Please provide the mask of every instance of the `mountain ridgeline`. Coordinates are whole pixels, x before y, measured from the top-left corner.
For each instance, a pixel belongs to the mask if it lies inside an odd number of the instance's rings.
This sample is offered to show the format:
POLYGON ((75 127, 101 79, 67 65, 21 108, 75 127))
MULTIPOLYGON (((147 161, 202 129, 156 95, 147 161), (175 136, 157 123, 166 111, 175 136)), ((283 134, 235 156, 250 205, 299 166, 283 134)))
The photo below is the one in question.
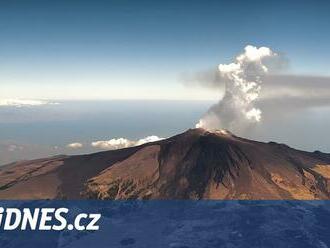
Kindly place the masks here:
POLYGON ((279 199, 330 199, 330 154, 318 152, 303 152, 275 142, 266 143, 249 140, 238 137, 225 130, 210 132, 203 129, 191 129, 183 133, 167 139, 134 147, 85 155, 69 156, 62 156, 14 163, 0 168, 0 199, 100 199, 104 200, 117 199, 246 199, 252 200, 279 199))

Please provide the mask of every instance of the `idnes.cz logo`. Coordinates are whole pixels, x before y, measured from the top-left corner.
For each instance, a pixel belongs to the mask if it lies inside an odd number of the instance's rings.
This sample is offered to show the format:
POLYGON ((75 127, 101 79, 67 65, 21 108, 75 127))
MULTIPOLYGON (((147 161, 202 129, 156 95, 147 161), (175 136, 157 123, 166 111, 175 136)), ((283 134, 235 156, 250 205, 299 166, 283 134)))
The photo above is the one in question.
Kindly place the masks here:
POLYGON ((68 223, 67 217, 69 212, 69 208, 36 208, 32 209, 28 208, 21 209, 15 208, 6 208, 0 207, 0 229, 5 230, 31 230, 52 231, 73 230, 83 231, 85 230, 90 231, 94 231, 99 230, 98 222, 101 218, 101 214, 95 213, 80 213, 76 215, 73 219, 72 223, 68 223))

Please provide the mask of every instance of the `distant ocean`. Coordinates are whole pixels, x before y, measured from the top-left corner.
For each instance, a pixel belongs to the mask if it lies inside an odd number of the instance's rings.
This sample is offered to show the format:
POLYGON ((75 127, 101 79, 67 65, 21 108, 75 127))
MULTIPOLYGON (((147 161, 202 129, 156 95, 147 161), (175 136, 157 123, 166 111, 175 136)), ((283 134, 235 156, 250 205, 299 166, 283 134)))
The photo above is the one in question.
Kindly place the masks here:
POLYGON ((211 102, 197 101, 117 101, 59 101, 58 104, 35 106, 13 107, 0 107, 0 164, 11 162, 17 160, 35 158, 63 153, 70 154, 92 152, 96 150, 88 146, 78 150, 67 149, 66 145, 70 143, 77 142, 89 144, 93 141, 102 140, 107 140, 122 137, 133 140, 152 135, 156 135, 160 137, 168 137, 184 131, 189 128, 194 126, 196 121, 207 109, 211 102))
MULTIPOLYGON (((147 136, 154 135, 165 138, 177 134, 195 126, 195 124, 213 102, 209 101, 167 101, 118 100, 114 101, 58 101, 59 104, 18 107, 0 107, 0 165, 19 160, 36 158, 60 154, 79 154, 99 151, 88 144, 94 141, 123 137, 132 140, 136 140, 147 136), (77 149, 72 149, 65 147, 69 144, 76 142, 83 143, 84 147, 77 149)), ((278 141, 295 147, 313 151, 319 149, 325 152, 330 152, 330 142, 328 138, 330 122, 330 110, 297 113, 293 118, 279 116, 270 120, 266 117, 263 122, 250 132, 243 135, 247 137, 265 141, 278 141)))

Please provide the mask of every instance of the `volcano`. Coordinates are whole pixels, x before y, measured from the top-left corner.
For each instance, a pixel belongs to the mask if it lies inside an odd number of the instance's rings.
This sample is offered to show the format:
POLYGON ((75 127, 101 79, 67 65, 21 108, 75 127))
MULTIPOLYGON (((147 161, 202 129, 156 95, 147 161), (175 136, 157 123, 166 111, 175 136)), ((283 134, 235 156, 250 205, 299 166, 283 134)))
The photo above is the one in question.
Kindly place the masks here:
POLYGON ((35 160, 17 162, 0 168, 0 199, 145 199, 247 199, 251 200, 280 199, 330 199, 330 154, 315 152, 307 152, 294 149, 286 145, 273 142, 266 143, 254 141, 238 137, 225 130, 210 132, 200 128, 190 130, 170 138, 134 147, 85 155, 67 156, 60 156, 35 160))

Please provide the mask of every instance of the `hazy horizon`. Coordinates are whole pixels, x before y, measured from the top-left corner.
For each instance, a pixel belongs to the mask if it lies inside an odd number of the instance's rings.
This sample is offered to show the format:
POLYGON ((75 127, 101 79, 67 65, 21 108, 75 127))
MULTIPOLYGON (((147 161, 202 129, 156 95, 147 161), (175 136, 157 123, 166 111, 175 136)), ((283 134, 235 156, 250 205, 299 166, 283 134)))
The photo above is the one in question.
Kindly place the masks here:
MULTIPOLYGON (((106 141, 116 138, 124 138, 130 140, 138 140, 153 135, 164 138, 183 132, 189 128, 193 128, 197 121, 213 102, 189 101, 64 101, 59 104, 53 105, 14 107, 0 107, 0 153, 0 165, 19 160, 45 157, 60 154, 81 154, 107 150, 100 147, 92 147, 91 143, 97 141, 106 141), (84 147, 67 147, 73 143, 81 143, 84 147)), ((330 107, 326 110, 319 111, 315 110, 300 111, 293 115, 284 115, 279 118, 274 118, 268 115, 264 115, 264 120, 256 127, 243 135, 244 137, 266 142, 273 141, 284 143, 293 147, 310 151, 319 150, 330 153, 330 146, 326 135, 330 121, 330 107)))

